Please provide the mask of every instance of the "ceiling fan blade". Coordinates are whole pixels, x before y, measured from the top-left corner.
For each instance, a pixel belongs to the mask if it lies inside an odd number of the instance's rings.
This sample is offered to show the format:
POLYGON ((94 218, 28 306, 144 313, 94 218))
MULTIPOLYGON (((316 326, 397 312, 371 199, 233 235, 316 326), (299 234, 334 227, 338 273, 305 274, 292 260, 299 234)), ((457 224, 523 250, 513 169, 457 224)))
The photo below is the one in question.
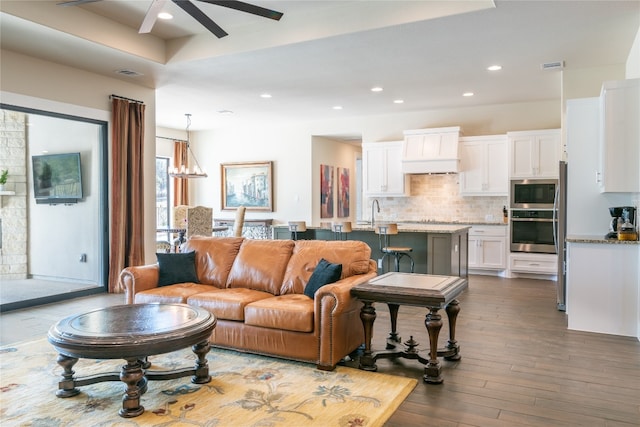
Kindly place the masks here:
POLYGON ((211 32, 219 38, 227 36, 228 34, 192 3, 188 0, 172 0, 172 1, 199 22, 211 32))
POLYGON ((200 1, 221 6, 256 15, 275 20, 279 20, 283 17, 283 13, 261 7, 240 1, 224 0, 200 0, 200 1))
POLYGON ((69 1, 68 1, 57 3, 57 5, 66 7, 69 6, 82 5, 80 4, 95 2, 100 1, 102 0, 71 0, 69 1))
POLYGON ((149 33, 152 29, 157 19, 157 16, 164 6, 167 0, 153 0, 146 13, 142 23, 139 29, 139 34, 145 33, 149 33))

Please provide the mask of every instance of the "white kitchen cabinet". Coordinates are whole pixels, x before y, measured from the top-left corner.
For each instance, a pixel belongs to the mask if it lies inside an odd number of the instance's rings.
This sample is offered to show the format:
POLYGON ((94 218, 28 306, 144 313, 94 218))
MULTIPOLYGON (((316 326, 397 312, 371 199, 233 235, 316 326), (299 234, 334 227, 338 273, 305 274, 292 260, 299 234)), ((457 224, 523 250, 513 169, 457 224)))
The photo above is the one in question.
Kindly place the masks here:
POLYGON ((640 245, 634 244, 568 242, 567 279, 567 312, 569 329, 609 334, 640 337, 639 322, 640 308, 639 304, 640 278, 638 263, 640 252, 640 245))
POLYGON ((601 192, 622 192, 635 193, 640 192, 640 92, 640 78, 621 81, 603 83, 600 99, 601 122, 600 131, 600 167, 597 172, 596 179, 601 192))
POLYGON ((459 168, 459 158, 458 149, 460 133, 460 127, 447 127, 445 128, 438 128, 411 130, 404 131, 404 141, 402 155, 402 169, 404 173, 414 174, 429 173, 451 173, 458 172, 459 168))
POLYGON ((509 257, 510 263, 509 267, 510 271, 517 273, 543 274, 550 275, 557 275, 557 255, 553 254, 525 253, 517 253, 511 253, 509 257))
POLYGON ((366 143, 362 143, 363 155, 363 190, 366 196, 405 196, 409 195, 409 176, 402 173, 401 166, 402 149, 403 141, 392 141, 394 142, 366 143))
POLYGON ((475 225, 469 230, 468 239, 468 269, 499 270, 506 269, 507 226, 495 226, 475 225))
POLYGON ((489 136, 467 137, 460 138, 460 147, 461 171, 459 179, 460 185, 460 195, 465 196, 507 196, 509 183, 508 174, 508 160, 507 139, 506 135, 491 135, 489 136))
POLYGON ((509 142, 509 174, 511 178, 558 178, 558 163, 560 159, 561 147, 561 134, 559 129, 553 129, 551 130, 527 131, 511 132, 507 133, 509 142))

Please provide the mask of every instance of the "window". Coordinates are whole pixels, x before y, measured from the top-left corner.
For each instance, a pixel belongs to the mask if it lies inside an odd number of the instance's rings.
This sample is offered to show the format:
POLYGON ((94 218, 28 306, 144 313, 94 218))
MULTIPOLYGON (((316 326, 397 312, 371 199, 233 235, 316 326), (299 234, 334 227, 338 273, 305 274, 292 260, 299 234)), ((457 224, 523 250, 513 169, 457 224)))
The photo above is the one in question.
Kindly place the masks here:
MULTIPOLYGON (((156 157, 156 228, 169 228, 170 220, 170 210, 171 200, 169 175, 168 175, 170 159, 165 157, 156 157)), ((167 232, 157 233, 156 239, 159 240, 170 241, 170 233, 167 232)))

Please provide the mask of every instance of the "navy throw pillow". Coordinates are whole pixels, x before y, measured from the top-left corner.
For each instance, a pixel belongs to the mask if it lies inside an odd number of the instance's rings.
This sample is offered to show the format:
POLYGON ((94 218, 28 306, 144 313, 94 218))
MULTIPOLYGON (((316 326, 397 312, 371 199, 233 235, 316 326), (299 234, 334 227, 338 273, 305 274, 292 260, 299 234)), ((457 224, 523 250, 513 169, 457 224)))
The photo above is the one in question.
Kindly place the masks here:
POLYGON ((313 299, 315 294, 318 289, 325 285, 336 282, 340 279, 342 271, 342 264, 333 264, 323 259, 321 259, 315 268, 304 290, 304 294, 313 299))
POLYGON ((195 262, 195 251, 190 251, 192 252, 171 254, 159 253, 156 254, 159 266, 159 274, 158 287, 165 286, 177 283, 192 282, 199 283, 196 271, 195 262))

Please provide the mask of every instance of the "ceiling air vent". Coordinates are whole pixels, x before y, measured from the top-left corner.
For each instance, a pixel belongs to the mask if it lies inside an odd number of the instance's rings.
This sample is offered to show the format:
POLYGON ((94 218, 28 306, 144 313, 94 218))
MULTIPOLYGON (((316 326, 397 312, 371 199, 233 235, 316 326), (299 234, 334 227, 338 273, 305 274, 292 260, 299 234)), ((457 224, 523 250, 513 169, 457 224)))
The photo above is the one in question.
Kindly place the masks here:
POLYGON ((118 74, 130 77, 135 77, 142 76, 143 74, 133 70, 125 69, 119 69, 121 70, 116 70, 115 73, 118 74))
POLYGON ((564 68, 564 61, 557 61, 555 62, 544 63, 540 66, 542 70, 560 70, 564 68))

